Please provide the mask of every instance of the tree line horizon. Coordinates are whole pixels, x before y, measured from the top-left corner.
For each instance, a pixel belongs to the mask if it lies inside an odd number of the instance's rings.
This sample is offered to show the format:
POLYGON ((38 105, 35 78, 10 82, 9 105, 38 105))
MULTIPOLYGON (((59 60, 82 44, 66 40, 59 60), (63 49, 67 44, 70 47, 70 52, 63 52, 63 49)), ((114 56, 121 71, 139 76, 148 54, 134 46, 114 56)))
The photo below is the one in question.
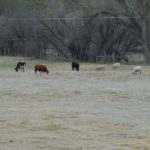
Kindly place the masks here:
POLYGON ((120 61, 126 57, 128 52, 132 51, 136 52, 139 47, 148 60, 150 59, 150 47, 149 43, 150 31, 150 2, 147 0, 136 0, 132 1, 126 0, 101 0, 103 1, 95 0, 92 1, 88 0, 60 0, 56 1, 52 0, 15 0, 11 1, 7 0, 5 2, 0 1, 0 55, 5 56, 23 56, 39 58, 45 58, 50 51, 66 59, 74 59, 86 62, 93 61, 94 63, 97 59, 97 56, 112 56, 114 61, 120 61))

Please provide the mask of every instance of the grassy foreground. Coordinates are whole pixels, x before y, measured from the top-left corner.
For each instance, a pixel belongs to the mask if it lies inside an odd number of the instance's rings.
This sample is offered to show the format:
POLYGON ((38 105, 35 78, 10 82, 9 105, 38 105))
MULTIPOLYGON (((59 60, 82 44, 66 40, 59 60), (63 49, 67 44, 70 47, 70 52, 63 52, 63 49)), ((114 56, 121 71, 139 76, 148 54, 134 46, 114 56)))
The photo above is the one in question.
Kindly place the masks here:
POLYGON ((123 65, 117 70, 113 70, 111 64, 107 65, 105 71, 95 71, 96 64, 89 64, 81 63, 81 70, 78 72, 72 72, 70 62, 59 62, 39 60, 34 60, 16 57, 1 57, 0 60, 0 149, 5 150, 11 149, 12 150, 66 150, 125 150, 150 150, 150 122, 149 118, 150 114, 150 107, 149 103, 150 95, 150 66, 143 66, 143 75, 131 76, 132 65, 123 65), (50 75, 42 74, 34 74, 33 65, 38 63, 47 65, 47 66, 50 71, 50 75), (16 62, 25 59, 27 63, 26 70, 25 72, 15 72, 14 69, 16 62))

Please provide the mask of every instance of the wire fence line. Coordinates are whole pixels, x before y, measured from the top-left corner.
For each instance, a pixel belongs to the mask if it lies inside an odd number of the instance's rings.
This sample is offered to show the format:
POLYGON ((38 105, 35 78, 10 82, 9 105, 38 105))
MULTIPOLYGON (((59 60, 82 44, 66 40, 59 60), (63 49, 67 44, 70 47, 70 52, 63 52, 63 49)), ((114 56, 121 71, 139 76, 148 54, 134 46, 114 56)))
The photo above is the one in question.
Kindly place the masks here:
MULTIPOLYGON (((18 17, 10 18, 0 18, 0 21, 5 20, 20 20, 29 21, 33 20, 37 21, 38 20, 42 21, 51 20, 81 20, 94 18, 95 19, 128 19, 133 18, 138 19, 141 17, 139 16, 132 17, 130 16, 100 16, 92 17, 94 16, 91 16, 87 17, 46 17, 48 18, 44 17, 46 18, 42 17, 44 18, 41 17, 37 18, 39 17, 35 18, 37 17, 26 18, 25 16, 25 18, 21 17, 23 18, 20 17, 16 18, 18 17)), ((16 41, 27 40, 27 38, 10 38, 11 40, 16 41)), ((0 36, 0 37, 13 35, 15 34, 7 33, 9 34, 5 33, 7 34, 2 34, 0 36)), ((145 18, 147 18, 150 22, 149 18, 150 20, 150 16, 145 16, 145 18)), ((0 32, 1 33, 1 31, 0 32)))
MULTIPOLYGON (((78 20, 89 19, 93 18, 100 19, 139 19, 142 17, 138 16, 133 16, 135 17, 127 16, 104 16, 94 17, 90 16, 92 17, 55 17, 41 18, 43 17, 38 18, 34 17, 36 18, 25 18, 27 17, 23 18, 0 18, 0 20, 78 20)), ((145 16, 145 18, 150 18, 150 16, 145 16)))

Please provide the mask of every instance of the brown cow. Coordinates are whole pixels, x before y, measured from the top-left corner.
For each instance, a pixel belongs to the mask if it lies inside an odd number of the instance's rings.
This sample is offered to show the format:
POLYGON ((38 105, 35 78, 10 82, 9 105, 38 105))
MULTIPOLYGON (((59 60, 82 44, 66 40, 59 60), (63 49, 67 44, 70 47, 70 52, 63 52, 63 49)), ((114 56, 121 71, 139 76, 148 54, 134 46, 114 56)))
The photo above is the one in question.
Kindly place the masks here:
POLYGON ((38 71, 42 73, 47 73, 48 75, 49 71, 45 65, 36 65, 34 66, 35 70, 35 75, 37 72, 38 71))

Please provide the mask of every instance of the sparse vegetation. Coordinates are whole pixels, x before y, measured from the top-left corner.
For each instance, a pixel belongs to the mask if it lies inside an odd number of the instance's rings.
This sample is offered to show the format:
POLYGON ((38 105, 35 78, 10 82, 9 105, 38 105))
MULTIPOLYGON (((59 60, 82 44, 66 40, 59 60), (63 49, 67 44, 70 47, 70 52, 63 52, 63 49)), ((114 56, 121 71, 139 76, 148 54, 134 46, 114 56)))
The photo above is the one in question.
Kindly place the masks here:
POLYGON ((6 63, 6 67, 0 67, 0 127, 1 131, 0 142, 0 147, 4 150, 10 149, 15 150, 26 149, 31 150, 35 149, 39 150, 43 149, 74 150, 86 150, 115 149, 130 149, 137 150, 142 149, 149 150, 150 146, 149 142, 150 138, 150 126, 149 113, 150 107, 149 103, 150 79, 150 66, 143 66, 143 74, 134 76, 129 73, 134 65, 121 65, 119 69, 115 71, 112 67, 112 64, 107 64, 107 70, 100 72, 95 71, 96 63, 81 63, 81 68, 79 72, 73 72, 71 66, 71 62, 56 62, 47 60, 41 60, 41 62, 46 64, 50 71, 49 75, 42 74, 35 75, 32 65, 38 62, 38 60, 27 59, 26 72, 16 72, 12 67, 15 62, 23 58, 7 57, 1 57, 0 61, 0 65, 6 63))

